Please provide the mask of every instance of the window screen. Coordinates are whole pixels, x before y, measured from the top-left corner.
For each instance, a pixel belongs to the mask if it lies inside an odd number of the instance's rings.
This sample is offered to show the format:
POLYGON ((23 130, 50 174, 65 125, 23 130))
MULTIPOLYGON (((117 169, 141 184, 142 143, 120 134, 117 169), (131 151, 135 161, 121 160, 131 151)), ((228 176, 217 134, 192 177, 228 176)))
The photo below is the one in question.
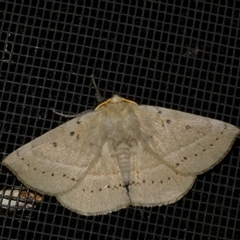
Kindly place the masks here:
MULTIPOLYGON (((94 76, 100 92, 105 99, 110 98, 115 93, 142 104, 164 107, 209 117, 240 126, 240 111, 239 59, 240 53, 239 29, 240 1, 208 1, 202 0, 180 1, 18 1, 0 1, 0 20, 0 99, 1 159, 5 158, 8 154, 37 137, 67 121, 67 118, 54 113, 52 109, 63 114, 77 114, 96 106, 95 91, 90 76, 94 76)), ((0 209, 0 239, 132 239, 146 239, 240 239, 239 197, 240 193, 240 142, 238 138, 229 153, 220 164, 198 177, 192 189, 178 202, 165 206, 149 208, 145 207, 130 207, 105 215, 90 217, 81 216, 61 206, 54 197, 45 196, 40 203, 29 208, 25 205, 21 210, 0 209)), ((8 169, 0 166, 0 191, 11 190, 24 187, 8 169)))

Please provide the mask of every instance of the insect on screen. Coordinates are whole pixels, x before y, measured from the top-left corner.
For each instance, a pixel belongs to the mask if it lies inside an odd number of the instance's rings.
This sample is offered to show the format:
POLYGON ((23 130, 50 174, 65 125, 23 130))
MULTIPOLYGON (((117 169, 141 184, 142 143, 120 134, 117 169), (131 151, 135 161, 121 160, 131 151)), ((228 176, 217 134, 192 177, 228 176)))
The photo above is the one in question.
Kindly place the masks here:
POLYGON ((181 1, 177 3, 150 1, 125 3, 121 1, 51 1, 21 2, 1 1, 0 8, 3 18, 1 22, 1 68, 0 90, 1 106, 0 110, 1 142, 0 201, 0 239, 240 239, 239 204, 240 182, 239 174, 240 144, 239 137, 240 101, 238 44, 239 20, 239 2, 181 1), (95 96, 96 91, 90 75, 94 75, 98 89, 105 100, 98 105, 95 96), (80 114, 78 117, 70 120, 64 115, 80 114))

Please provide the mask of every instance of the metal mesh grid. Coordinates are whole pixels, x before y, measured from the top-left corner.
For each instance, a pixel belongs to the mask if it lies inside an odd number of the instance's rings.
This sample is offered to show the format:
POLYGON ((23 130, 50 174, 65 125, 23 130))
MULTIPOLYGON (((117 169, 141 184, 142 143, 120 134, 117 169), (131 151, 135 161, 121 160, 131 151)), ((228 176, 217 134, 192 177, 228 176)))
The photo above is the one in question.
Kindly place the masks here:
MULTIPOLYGON (((17 148, 68 120, 55 114, 51 109, 70 114, 93 108, 95 103, 94 90, 91 84, 90 75, 94 74, 103 97, 110 98, 114 92, 143 104, 156 105, 166 107, 210 117, 221 120, 240 126, 239 52, 239 1, 145 1, 141 2, 102 1, 0 1, 1 20, 0 25, 1 33, 0 62, 1 66, 0 91, 1 107, 0 111, 1 141, 1 159, 17 148)), ((239 138, 225 159, 212 170, 198 177, 194 186, 185 197, 176 203, 167 206, 150 208, 132 207, 103 216, 89 217, 80 216, 64 208, 53 198, 45 196, 43 201, 35 208, 12 212, 1 209, 0 216, 0 239, 240 239, 239 200, 240 191, 239 152, 239 138)), ((22 186, 6 168, 1 167, 0 178, 0 189, 11 189, 22 186)))

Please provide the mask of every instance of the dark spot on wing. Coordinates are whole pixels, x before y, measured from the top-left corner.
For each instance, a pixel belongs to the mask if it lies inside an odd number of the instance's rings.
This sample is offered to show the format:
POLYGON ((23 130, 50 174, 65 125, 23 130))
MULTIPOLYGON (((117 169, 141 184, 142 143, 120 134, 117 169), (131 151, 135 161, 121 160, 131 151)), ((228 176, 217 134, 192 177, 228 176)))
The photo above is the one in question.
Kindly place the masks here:
POLYGON ((171 122, 172 121, 168 119, 166 120, 167 124, 170 124, 171 122))
POLYGON ((24 160, 24 158, 21 158, 21 160, 24 160))
POLYGON ((53 147, 56 147, 57 145, 57 143, 55 142, 53 142, 53 147))
POLYGON ((78 121, 75 123, 79 124, 82 122, 78 121))
POLYGON ((73 136, 74 135, 74 131, 72 131, 71 133, 70 131, 70 136, 73 136))
POLYGON ((187 131, 188 130, 191 128, 188 124, 186 127, 187 131))
POLYGON ((183 159, 181 159, 181 163, 182 162, 188 159, 186 158, 188 157, 183 157, 183 159))
POLYGON ((52 173, 51 176, 54 176, 54 173, 52 173))

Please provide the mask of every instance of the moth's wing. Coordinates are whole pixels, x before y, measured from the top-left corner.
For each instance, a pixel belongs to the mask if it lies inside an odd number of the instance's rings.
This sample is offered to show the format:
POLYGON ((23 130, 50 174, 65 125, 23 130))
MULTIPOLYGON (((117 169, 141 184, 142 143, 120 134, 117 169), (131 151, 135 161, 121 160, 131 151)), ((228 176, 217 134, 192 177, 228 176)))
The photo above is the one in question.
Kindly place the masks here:
POLYGON ((196 176, 188 175, 183 175, 175 171, 164 163, 161 157, 154 152, 149 149, 140 142, 139 143, 139 148, 137 152, 133 155, 131 160, 132 164, 129 189, 129 193, 131 201, 131 205, 136 206, 158 206, 170 204, 175 202, 181 198, 187 193, 194 183, 196 176))
POLYGON ((102 147, 102 154, 99 158, 98 162, 90 169, 80 183, 74 186, 76 187, 70 189, 66 192, 62 194, 58 194, 57 197, 58 201, 64 206, 80 214, 87 215, 97 215, 109 213, 129 206, 130 202, 129 196, 126 188, 123 183, 121 173, 118 166, 116 159, 112 158, 109 152, 107 142, 102 147))
POLYGON ((107 125, 97 111, 92 112, 81 115, 50 131, 16 150, 3 160, 2 164, 10 169, 24 185, 41 193, 55 196, 58 194, 65 192, 79 184, 88 173, 97 163, 102 153, 102 147, 106 140, 108 128, 102 129, 107 125))
POLYGON ((140 105, 135 111, 139 124, 134 123, 136 127, 135 132, 139 132, 138 137, 138 149, 133 154, 131 160, 132 164, 131 173, 131 179, 129 189, 129 194, 131 199, 132 205, 140 205, 144 206, 165 205, 176 201, 186 194, 193 184, 197 175, 206 171, 218 163, 227 153, 233 144, 234 140, 239 134, 239 129, 229 124, 216 120, 164 108, 140 105))
POLYGON ((200 174, 210 169, 223 159, 230 149, 234 141, 240 133, 240 129, 230 124, 217 120, 169 109, 164 108, 140 105, 139 110, 135 112, 141 120, 141 131, 145 133, 148 137, 147 143, 149 148, 157 153, 162 159, 164 163, 175 171, 184 174, 188 174, 195 175, 200 174))

